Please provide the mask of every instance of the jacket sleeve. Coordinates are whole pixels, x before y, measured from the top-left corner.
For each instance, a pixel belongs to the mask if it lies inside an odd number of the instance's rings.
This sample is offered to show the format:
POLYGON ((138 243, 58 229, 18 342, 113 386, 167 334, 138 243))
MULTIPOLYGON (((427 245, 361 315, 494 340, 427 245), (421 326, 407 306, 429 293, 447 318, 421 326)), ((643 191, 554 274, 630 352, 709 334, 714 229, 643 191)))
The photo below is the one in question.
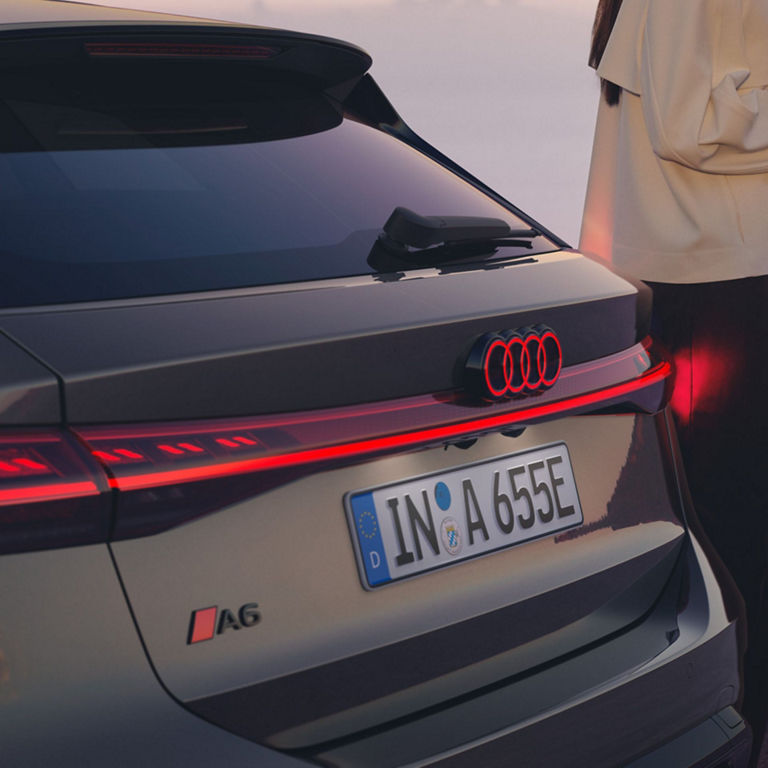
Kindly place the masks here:
MULTIPOLYGON (((748 174, 768 171, 768 92, 766 88, 742 88, 750 74, 744 31, 743 0, 650 0, 641 55, 641 97, 646 124, 653 148, 658 156, 704 172, 727 174, 748 174)), ((768 56, 768 42, 765 48, 752 54, 768 56)))

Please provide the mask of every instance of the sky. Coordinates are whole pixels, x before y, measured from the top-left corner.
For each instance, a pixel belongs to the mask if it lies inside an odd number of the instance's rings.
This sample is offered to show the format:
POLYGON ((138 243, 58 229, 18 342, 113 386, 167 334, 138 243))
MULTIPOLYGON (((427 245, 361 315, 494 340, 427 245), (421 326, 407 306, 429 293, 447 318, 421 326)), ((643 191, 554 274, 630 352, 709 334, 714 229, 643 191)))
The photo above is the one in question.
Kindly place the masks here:
POLYGON ((366 49, 373 56, 372 74, 408 124, 432 144, 574 246, 578 239, 599 90, 595 74, 586 66, 591 26, 597 0, 90 0, 98 4, 189 14, 303 31, 345 39, 366 49))

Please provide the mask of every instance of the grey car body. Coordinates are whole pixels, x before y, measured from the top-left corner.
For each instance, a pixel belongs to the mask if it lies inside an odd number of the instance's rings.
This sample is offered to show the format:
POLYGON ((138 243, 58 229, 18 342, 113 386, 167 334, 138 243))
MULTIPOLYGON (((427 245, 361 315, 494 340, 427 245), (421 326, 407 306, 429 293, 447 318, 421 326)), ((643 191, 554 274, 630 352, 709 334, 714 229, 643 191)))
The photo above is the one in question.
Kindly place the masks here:
POLYGON ((739 681, 736 615, 698 540, 665 402, 671 369, 647 342, 647 293, 564 244, 411 132, 371 80, 367 54, 345 43, 297 33, 41 0, 7 5, 1 18, 3 226, 0 349, 0 744, 4 766, 258 765, 263 766, 744 765, 750 732, 738 714, 739 681), (485 335, 544 325, 557 331, 563 372, 550 389, 490 402, 467 392, 467 357, 485 335), (493 217, 520 234, 503 246, 481 241, 472 253, 401 251, 375 255, 388 214, 402 204, 427 215, 493 217), (435 565, 376 584, 365 569, 365 530, 356 531, 354 498, 413 488, 428 506, 412 513, 393 568, 432 546, 435 565), (568 477, 551 469, 567 461, 572 468, 581 517, 510 545, 501 535, 534 519, 551 520, 568 477), (494 550, 451 562, 459 547, 438 540, 427 495, 450 510, 465 547, 493 528, 494 550), (492 502, 444 504, 436 488, 457 473, 478 485, 493 479, 492 502), (526 489, 498 485, 519 469, 528 479, 526 489), (541 450, 550 462, 550 475, 535 475, 541 450))

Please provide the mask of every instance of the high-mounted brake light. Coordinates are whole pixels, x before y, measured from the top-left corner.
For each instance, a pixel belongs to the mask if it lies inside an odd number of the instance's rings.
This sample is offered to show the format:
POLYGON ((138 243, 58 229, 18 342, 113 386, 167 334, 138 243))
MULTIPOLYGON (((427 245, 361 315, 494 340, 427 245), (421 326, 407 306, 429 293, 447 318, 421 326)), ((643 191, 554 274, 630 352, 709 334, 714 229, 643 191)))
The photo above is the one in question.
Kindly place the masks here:
POLYGON ((263 60, 272 58, 283 51, 279 47, 250 44, 221 44, 170 42, 85 42, 85 51, 93 57, 132 58, 173 58, 198 59, 203 58, 237 60, 263 60))

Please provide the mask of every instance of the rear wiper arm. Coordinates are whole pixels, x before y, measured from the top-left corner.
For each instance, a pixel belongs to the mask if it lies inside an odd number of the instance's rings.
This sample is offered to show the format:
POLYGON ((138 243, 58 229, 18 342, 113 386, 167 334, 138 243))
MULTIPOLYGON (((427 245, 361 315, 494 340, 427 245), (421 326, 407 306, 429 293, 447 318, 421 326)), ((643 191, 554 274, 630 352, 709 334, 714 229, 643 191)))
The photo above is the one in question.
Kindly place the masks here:
POLYGON ((541 234, 535 229, 523 229, 513 230, 504 220, 486 217, 452 216, 445 217, 435 216, 422 216, 404 207, 396 207, 383 228, 386 236, 396 243, 420 249, 441 244, 458 244, 464 242, 488 241, 506 238, 532 238, 541 234))
POLYGON ((497 218, 460 216, 422 216, 404 207, 397 207, 386 223, 368 258, 369 263, 375 268, 407 265, 414 266, 430 266, 495 251, 499 247, 520 247, 529 249, 533 246, 530 241, 542 234, 534 229, 512 229, 507 222, 497 218))

